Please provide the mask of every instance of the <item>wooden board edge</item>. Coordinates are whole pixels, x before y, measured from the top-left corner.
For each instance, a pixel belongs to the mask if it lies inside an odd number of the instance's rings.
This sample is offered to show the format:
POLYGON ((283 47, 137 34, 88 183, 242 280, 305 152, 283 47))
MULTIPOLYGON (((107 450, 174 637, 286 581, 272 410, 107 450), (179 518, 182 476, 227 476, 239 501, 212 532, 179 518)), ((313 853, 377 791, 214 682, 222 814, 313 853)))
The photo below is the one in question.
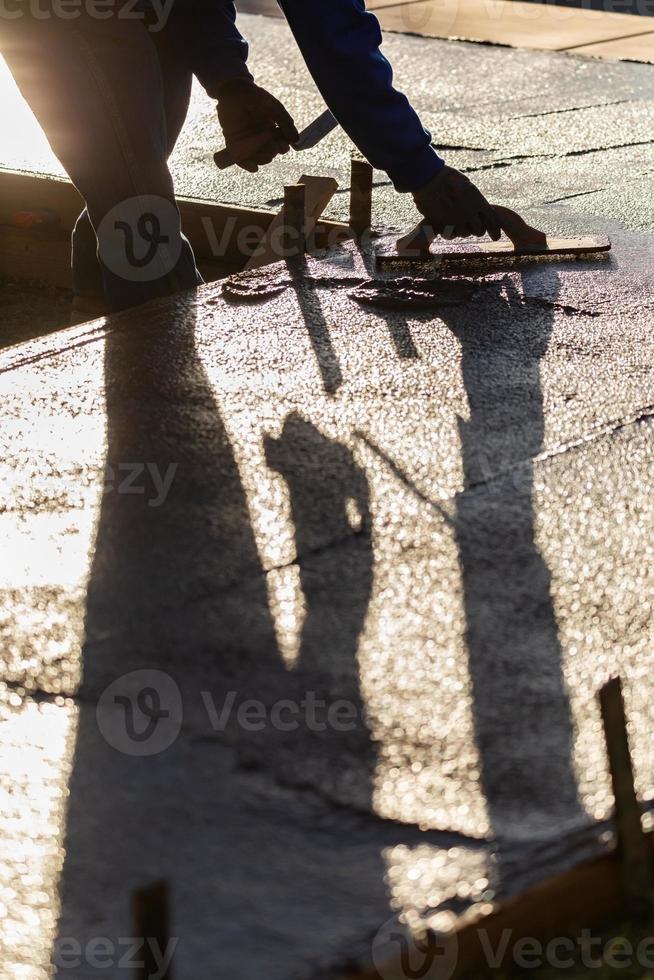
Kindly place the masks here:
MULTIPOLYGON (((204 199, 181 196, 177 200, 184 230, 199 262, 245 261, 244 241, 250 238, 250 247, 255 247, 269 228, 276 213, 266 209, 219 203, 204 199)), ((42 209, 56 212, 61 219, 62 241, 72 229, 83 206, 83 201, 73 184, 68 179, 55 175, 37 174, 0 168, 0 225, 14 231, 9 223, 16 211, 42 209)), ((352 237, 349 227, 346 223, 321 219, 316 228, 317 247, 322 247, 332 241, 352 237)))
POLYGON ((612 247, 610 240, 591 239, 583 240, 553 240, 548 248, 537 247, 524 249, 518 249, 506 243, 481 243, 475 248, 468 251, 458 250, 430 252, 429 256, 423 255, 404 256, 395 254, 377 254, 375 262, 379 268, 394 266, 409 265, 436 266, 440 264, 472 264, 495 259, 522 259, 554 258, 561 256, 607 255, 612 247))
MULTIPOLYGON (((438 938, 440 953, 432 964, 424 964, 420 974, 422 980, 443 980, 444 958, 447 962, 447 980, 459 980, 474 971, 505 967, 515 961, 516 944, 521 940, 531 939, 544 944, 556 938, 580 937, 583 929, 599 929, 621 915, 624 905, 624 889, 619 856, 615 850, 607 855, 590 860, 532 886, 519 895, 499 904, 486 914, 470 919, 463 916, 458 926, 450 933, 438 938), (499 958, 489 966, 489 951, 494 951, 499 958)), ((399 954, 384 960, 349 968, 340 973, 339 980, 407 980, 406 965, 399 954)), ((649 850, 653 855, 654 835, 647 834, 649 850)))
MULTIPOLYGON (((302 175, 298 182, 306 185, 305 216, 305 235, 307 239, 313 235, 316 225, 324 210, 338 189, 338 183, 335 178, 318 176, 302 175)), ((245 269, 250 270, 262 267, 276 262, 283 258, 281 251, 281 238, 284 222, 284 209, 283 206, 273 218, 259 247, 246 264, 245 269)))

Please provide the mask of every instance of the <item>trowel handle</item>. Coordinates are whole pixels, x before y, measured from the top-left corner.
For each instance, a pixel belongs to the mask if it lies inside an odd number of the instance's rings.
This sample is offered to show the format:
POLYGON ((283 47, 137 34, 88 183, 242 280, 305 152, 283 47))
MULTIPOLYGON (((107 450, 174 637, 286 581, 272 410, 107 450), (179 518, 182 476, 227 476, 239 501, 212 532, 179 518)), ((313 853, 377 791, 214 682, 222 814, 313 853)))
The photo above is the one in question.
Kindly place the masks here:
POLYGON ((223 170, 247 160, 273 139, 283 142, 284 138, 277 127, 267 127, 266 129, 249 136, 214 154, 214 162, 219 169, 223 170))

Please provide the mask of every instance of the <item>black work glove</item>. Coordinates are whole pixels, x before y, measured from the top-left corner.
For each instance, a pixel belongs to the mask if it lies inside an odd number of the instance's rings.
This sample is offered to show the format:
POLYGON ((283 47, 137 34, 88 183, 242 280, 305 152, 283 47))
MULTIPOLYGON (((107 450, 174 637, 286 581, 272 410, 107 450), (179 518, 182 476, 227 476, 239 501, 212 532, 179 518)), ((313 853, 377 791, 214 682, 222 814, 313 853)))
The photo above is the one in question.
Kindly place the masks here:
POLYGON ((497 216, 493 208, 479 190, 465 175, 453 168, 446 165, 427 185, 413 194, 416 206, 426 220, 423 226, 426 232, 430 229, 432 238, 438 235, 446 239, 471 237, 482 237, 487 232, 495 242, 501 237, 501 227, 497 216))
POLYGON ((226 147, 232 154, 237 165, 252 173, 256 173, 260 165, 268 164, 279 154, 287 153, 291 145, 299 140, 299 134, 292 118, 283 105, 267 91, 248 79, 235 78, 222 82, 216 91, 218 119, 226 141, 226 147))

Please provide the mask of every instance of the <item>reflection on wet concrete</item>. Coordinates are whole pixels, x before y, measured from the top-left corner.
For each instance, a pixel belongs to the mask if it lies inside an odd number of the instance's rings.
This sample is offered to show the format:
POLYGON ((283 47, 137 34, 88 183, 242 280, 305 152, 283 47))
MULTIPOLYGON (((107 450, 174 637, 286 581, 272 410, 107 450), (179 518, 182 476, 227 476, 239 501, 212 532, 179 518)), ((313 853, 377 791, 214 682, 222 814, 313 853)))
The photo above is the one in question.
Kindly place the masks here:
POLYGON ((0 724, 2 735, 0 750, 1 783, 0 790, 0 976, 35 978, 50 976, 49 964, 57 928, 59 901, 57 886, 64 856, 61 839, 66 823, 67 786, 77 727, 77 709, 70 700, 59 699, 57 704, 47 701, 23 700, 19 695, 0 686, 0 724))
MULTIPOLYGON (((573 736, 561 663, 562 654, 540 528, 555 526, 548 564, 560 576, 556 549, 570 549, 564 494, 578 492, 575 474, 553 511, 540 482, 534 491, 533 456, 554 443, 545 437, 541 373, 556 393, 568 377, 565 342, 587 328, 578 307, 558 301, 558 272, 549 268, 532 282, 508 276, 459 306, 411 315, 409 326, 421 357, 401 365, 388 339, 389 316, 371 315, 347 297, 353 281, 321 294, 343 365, 347 398, 326 397, 291 288, 246 317, 209 288, 201 302, 187 298, 117 319, 106 338, 105 386, 99 342, 50 355, 39 375, 55 414, 69 397, 67 378, 92 378, 94 431, 108 414, 108 459, 113 473, 140 460, 161 475, 175 471, 166 499, 108 488, 103 499, 87 606, 84 672, 63 877, 60 937, 129 934, 129 890, 162 877, 170 880, 181 975, 217 958, 234 972, 250 927, 260 936, 247 967, 254 978, 275 961, 280 977, 327 942, 326 962, 378 928, 394 902, 414 916, 452 917, 472 902, 488 903, 499 887, 561 867, 550 847, 562 828, 578 857, 583 813, 577 802, 571 758, 573 736), (94 703, 117 676, 142 668, 163 670, 178 684, 184 703, 184 724, 170 748, 154 756, 126 755, 99 733, 94 703), (232 716, 223 730, 209 724, 201 692, 209 692, 217 709, 235 692, 235 711, 252 698, 266 709, 313 694, 318 701, 345 701, 356 722, 350 730, 283 731, 272 725, 250 732, 232 716), (500 851, 497 878, 489 874, 485 804, 500 851), (559 379, 548 342, 555 322, 563 367, 559 379), (521 761, 524 752, 550 785, 550 799, 521 761), (516 617, 518 604, 531 612, 533 629, 516 617), (279 635, 288 628, 294 643, 283 648, 279 635)), ((593 550, 577 527, 576 551, 593 550)), ((98 463, 86 482, 101 488, 98 463)), ((568 435, 581 430, 563 417, 568 435)))

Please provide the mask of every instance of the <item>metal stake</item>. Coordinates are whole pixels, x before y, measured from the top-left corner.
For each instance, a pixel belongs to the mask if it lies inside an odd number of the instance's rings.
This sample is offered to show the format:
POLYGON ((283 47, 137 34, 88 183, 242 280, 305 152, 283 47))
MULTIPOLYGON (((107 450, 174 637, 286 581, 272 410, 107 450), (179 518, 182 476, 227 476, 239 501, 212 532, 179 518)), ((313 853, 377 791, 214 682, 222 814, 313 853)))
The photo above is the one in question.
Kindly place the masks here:
POLYGON ((160 974, 161 964, 157 962, 153 952, 154 940, 158 945, 158 952, 167 953, 169 941, 169 928, 168 923, 169 915, 168 886, 166 882, 158 882, 133 892, 132 907, 135 932, 135 936, 142 940, 141 961, 143 965, 139 968, 138 980, 147 980, 156 975, 162 980, 172 980, 173 975, 169 964, 164 975, 160 974))

